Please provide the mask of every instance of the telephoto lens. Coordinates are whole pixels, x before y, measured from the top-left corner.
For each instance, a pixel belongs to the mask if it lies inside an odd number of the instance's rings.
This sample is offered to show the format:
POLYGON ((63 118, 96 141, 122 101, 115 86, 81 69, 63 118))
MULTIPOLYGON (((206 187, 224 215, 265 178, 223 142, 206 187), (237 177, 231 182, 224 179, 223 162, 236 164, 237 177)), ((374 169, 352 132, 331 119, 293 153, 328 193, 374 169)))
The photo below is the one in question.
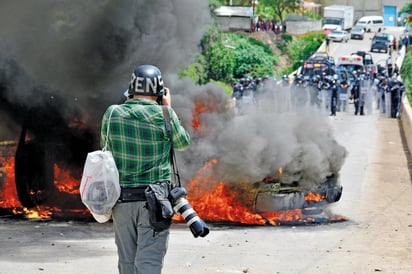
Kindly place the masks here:
POLYGON ((181 187, 174 187, 170 192, 172 202, 174 211, 180 213, 183 217, 186 223, 189 227, 194 237, 197 238, 198 236, 205 237, 209 233, 209 229, 206 223, 199 217, 190 204, 185 198, 187 194, 186 188, 181 187))

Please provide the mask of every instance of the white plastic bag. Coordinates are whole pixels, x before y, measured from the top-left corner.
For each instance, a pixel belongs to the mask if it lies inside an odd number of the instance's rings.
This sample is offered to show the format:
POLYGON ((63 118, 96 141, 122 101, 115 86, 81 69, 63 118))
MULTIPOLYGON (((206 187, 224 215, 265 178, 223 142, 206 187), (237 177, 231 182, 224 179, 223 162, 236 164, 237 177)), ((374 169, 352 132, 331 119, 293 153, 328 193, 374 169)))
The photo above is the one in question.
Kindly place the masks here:
POLYGON ((99 150, 88 153, 83 172, 80 188, 80 193, 82 201, 90 211, 97 222, 102 223, 107 222, 111 217, 112 209, 119 197, 121 191, 119 183, 119 174, 113 157, 111 151, 99 150))

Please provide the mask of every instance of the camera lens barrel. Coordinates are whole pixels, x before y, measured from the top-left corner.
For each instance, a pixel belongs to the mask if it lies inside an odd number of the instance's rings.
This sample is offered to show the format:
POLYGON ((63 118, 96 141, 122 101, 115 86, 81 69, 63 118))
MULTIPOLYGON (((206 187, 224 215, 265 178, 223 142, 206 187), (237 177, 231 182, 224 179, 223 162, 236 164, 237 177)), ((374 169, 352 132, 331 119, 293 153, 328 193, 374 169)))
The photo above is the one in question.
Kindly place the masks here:
POLYGON ((176 200, 175 201, 174 208, 175 212, 179 212, 183 217, 187 225, 189 226, 192 233, 195 238, 199 236, 204 237, 209 233, 209 229, 206 224, 197 214, 191 206, 189 202, 184 198, 180 198, 176 200))
POLYGON ((192 219, 199 219, 199 218, 197 214, 186 199, 184 198, 180 198, 174 208, 175 211, 180 213, 183 217, 186 223, 189 225, 195 221, 197 221, 192 219))

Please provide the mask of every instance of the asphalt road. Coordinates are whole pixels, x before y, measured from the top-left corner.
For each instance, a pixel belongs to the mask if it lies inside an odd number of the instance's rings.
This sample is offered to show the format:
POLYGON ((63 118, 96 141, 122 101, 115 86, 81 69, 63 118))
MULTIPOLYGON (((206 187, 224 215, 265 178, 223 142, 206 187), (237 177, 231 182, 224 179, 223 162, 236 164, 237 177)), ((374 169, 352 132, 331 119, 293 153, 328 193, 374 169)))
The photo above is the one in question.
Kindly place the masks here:
MULTIPOLYGON (((341 172, 342 198, 330 208, 333 213, 347 217, 347 221, 326 223, 315 225, 283 226, 236 226, 210 225, 211 233, 204 238, 194 238, 184 223, 172 227, 168 253, 165 258, 164 274, 203 273, 252 273, 256 274, 293 273, 412 273, 412 189, 408 163, 404 149, 397 119, 391 119, 376 111, 364 116, 353 116, 352 104, 349 111, 328 119, 337 141, 348 149, 349 153, 341 172)), ((94 274, 117 273, 117 258, 111 223, 104 224, 75 222, 28 221, 0 218, 0 274, 57 273, 81 273, 94 274)))

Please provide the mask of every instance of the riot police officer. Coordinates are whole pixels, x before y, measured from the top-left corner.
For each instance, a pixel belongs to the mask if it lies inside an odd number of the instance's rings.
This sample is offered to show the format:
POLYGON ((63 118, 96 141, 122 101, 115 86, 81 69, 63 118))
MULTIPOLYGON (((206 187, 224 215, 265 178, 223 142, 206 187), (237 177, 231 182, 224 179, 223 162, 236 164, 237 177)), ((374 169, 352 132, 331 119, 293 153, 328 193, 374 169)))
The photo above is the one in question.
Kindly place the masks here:
POLYGON ((345 77, 339 82, 338 87, 338 107, 338 111, 346 111, 348 103, 349 91, 349 84, 348 80, 345 77))
POLYGON ((361 97, 361 93, 360 80, 356 73, 354 71, 354 81, 353 86, 351 92, 351 97, 352 97, 354 101, 355 111, 354 115, 358 115, 358 112, 360 115, 364 115, 363 108, 363 102, 361 97))
POLYGON ((330 106, 331 108, 331 112, 330 116, 336 116, 337 105, 338 95, 337 77, 337 76, 333 79, 331 80, 330 91, 330 95, 331 101, 330 106))

